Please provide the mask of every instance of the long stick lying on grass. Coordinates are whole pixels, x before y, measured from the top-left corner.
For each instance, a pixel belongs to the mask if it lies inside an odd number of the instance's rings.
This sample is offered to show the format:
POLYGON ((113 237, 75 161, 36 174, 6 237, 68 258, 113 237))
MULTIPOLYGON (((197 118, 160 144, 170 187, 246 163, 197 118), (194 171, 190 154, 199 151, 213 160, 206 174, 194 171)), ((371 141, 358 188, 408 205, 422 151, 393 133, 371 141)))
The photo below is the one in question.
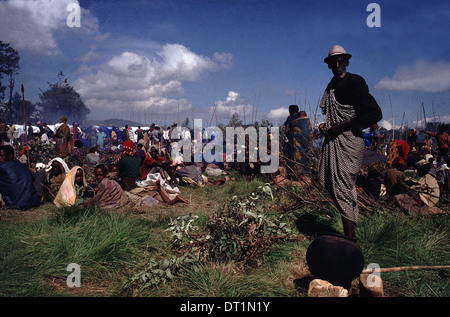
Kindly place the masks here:
POLYGON ((381 273, 392 272, 409 271, 418 270, 435 270, 450 269, 450 265, 441 265, 437 266, 404 266, 398 267, 382 268, 378 268, 364 269, 361 274, 368 274, 377 272, 381 273))

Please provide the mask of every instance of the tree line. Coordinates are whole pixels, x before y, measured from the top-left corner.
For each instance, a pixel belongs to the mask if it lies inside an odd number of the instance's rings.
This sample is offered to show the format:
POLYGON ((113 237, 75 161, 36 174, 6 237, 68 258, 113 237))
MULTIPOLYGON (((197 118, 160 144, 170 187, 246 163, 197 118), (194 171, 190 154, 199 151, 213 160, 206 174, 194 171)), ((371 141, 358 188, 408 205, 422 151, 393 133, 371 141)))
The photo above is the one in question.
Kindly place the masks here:
POLYGON ((24 111, 25 113, 25 120, 34 124, 45 116, 45 120, 49 125, 58 122, 61 115, 66 115, 73 121, 82 124, 86 121, 90 111, 85 104, 80 95, 69 83, 68 78, 64 75, 62 71, 57 75, 58 80, 54 83, 47 82, 48 86, 45 90, 40 89, 39 102, 33 103, 25 98, 20 85, 18 92, 15 80, 20 71, 20 57, 19 52, 8 43, 0 42, 0 118, 9 123, 20 123, 24 122, 24 111))

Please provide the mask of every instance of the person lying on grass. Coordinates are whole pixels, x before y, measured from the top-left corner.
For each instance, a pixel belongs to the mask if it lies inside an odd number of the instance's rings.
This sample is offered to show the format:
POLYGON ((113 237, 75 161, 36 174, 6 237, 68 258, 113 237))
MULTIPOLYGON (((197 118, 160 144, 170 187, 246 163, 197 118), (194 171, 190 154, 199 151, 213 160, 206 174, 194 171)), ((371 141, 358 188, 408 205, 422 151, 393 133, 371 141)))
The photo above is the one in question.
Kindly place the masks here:
POLYGON ((149 195, 142 197, 123 190, 119 183, 108 175, 108 168, 102 164, 95 167, 94 171, 95 177, 99 184, 96 190, 94 197, 85 204, 90 205, 98 204, 99 207, 106 209, 126 207, 135 207, 150 206, 160 204, 167 204, 171 205, 178 202, 190 203, 178 196, 174 199, 170 200, 158 184, 155 185, 154 190, 158 192, 163 201, 161 201, 149 195))

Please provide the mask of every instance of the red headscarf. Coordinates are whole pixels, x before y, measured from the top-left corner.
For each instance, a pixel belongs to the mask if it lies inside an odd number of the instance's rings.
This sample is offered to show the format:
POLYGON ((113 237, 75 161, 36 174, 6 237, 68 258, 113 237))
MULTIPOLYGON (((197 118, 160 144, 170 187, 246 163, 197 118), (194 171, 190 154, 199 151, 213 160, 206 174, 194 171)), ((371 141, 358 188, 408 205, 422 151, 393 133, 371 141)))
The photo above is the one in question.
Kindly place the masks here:
POLYGON ((122 157, 126 155, 133 156, 137 155, 136 154, 136 148, 134 142, 130 140, 128 140, 124 142, 122 146, 122 157))
POLYGON ((20 156, 24 155, 26 151, 30 149, 30 147, 28 146, 24 146, 20 154, 20 156))

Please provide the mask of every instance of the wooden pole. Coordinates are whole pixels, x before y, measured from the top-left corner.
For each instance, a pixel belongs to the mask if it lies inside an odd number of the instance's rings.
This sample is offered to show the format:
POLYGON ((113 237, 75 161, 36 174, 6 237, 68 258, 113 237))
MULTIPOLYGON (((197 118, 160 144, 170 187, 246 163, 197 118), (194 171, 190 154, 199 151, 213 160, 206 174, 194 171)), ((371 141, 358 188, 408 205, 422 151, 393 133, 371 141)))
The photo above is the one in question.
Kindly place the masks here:
POLYGON ((392 142, 395 138, 395 126, 394 115, 392 107, 392 103, 391 101, 390 94, 388 94, 389 99, 390 103, 391 110, 392 116, 392 142))
POLYGON ((420 108, 418 106, 417 112, 416 127, 416 129, 418 129, 419 119, 420 108))
POLYGON ((21 88, 23 100, 23 106, 24 122, 25 138, 26 142, 25 144, 27 155, 27 162, 29 169, 30 167, 30 158, 28 146, 28 142, 27 127, 26 117, 25 102, 24 91, 24 87, 22 83, 21 88))
POLYGON ((319 95, 319 96, 316 106, 314 113, 314 123, 313 127, 314 126, 318 125, 317 113, 320 108, 321 101, 322 97, 322 95, 319 95))
POLYGON ((214 118, 216 111, 216 109, 218 105, 218 103, 217 103, 214 108, 214 110, 211 118, 209 124, 210 127, 211 125, 212 119, 214 118))
POLYGON ((259 108, 260 98, 261 92, 259 92, 258 99, 256 107, 255 114, 254 122, 258 121, 257 120, 258 108, 259 108))
POLYGON ((426 117, 425 110, 423 102, 422 101, 422 106, 424 117, 424 122, 425 126, 424 129, 427 130, 427 126, 426 117))
POLYGON ((436 121, 434 107, 434 101, 432 101, 432 105, 433 119, 433 123, 435 127, 436 125, 436 121))
POLYGON ((439 270, 450 269, 450 265, 441 265, 437 266, 403 266, 399 267, 381 268, 364 269, 362 272, 364 274, 378 273, 395 272, 405 271, 426 270, 439 270))
POLYGON ((252 114, 251 118, 252 122, 256 121, 254 119, 254 115, 256 104, 256 97, 257 89, 255 89, 254 99, 253 101, 252 114))
POLYGON ((405 115, 405 111, 403 114, 400 130, 400 139, 404 140, 403 139, 403 123, 405 115))
POLYGON ((166 124, 167 120, 166 122, 167 112, 167 105, 165 105, 164 114, 164 130, 167 126, 166 124))
POLYGON ((307 97, 307 88, 305 88, 305 102, 303 107, 304 111, 306 111, 307 97))

